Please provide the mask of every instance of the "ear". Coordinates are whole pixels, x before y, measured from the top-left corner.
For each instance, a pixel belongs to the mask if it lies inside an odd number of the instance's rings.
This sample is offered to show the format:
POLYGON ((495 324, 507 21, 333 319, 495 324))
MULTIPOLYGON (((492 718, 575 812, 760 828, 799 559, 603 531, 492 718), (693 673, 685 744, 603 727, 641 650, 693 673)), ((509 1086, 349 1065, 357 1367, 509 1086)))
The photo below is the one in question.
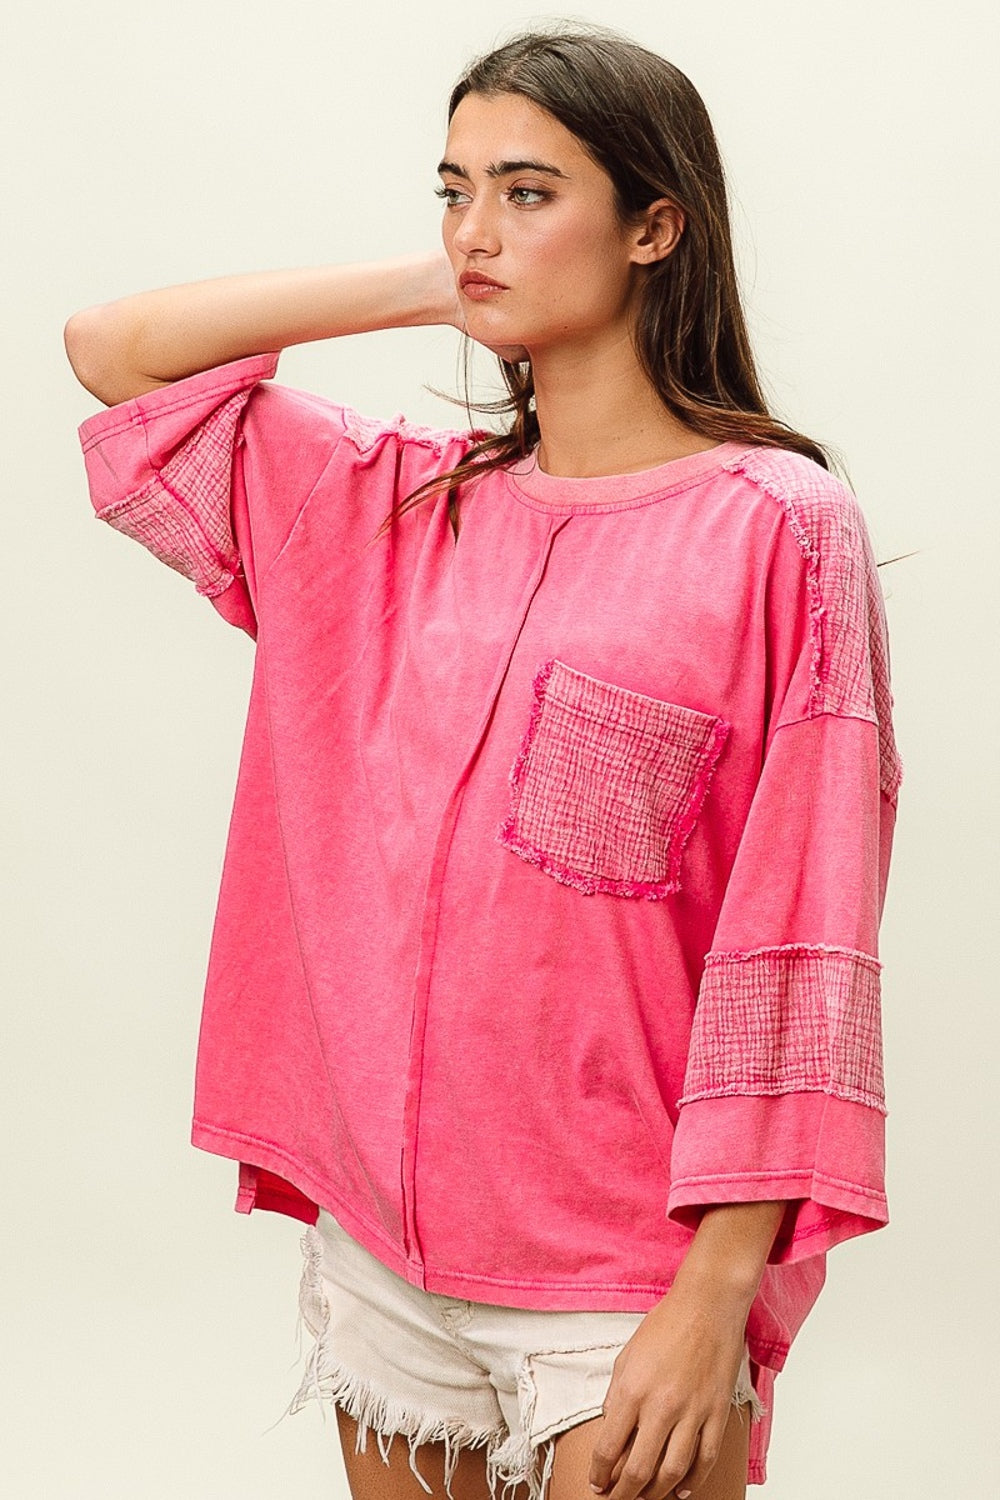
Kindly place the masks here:
POLYGON ((645 211, 643 221, 634 232, 629 259, 640 264, 648 264, 664 258, 675 249, 682 236, 685 224, 684 211, 668 197, 653 201, 645 211))

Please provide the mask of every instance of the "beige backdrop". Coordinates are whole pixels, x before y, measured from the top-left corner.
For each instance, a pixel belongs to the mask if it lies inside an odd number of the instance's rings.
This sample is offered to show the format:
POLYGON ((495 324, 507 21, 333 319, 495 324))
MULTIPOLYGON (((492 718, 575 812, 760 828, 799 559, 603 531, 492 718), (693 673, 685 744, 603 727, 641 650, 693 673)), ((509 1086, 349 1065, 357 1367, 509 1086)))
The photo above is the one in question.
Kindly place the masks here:
MULTIPOLYGON (((539 15, 472 0, 432 0, 428 6, 203 0, 49 3, 8 19, 2 66, 3 593, 4 1021, 0 1488, 5 1494, 88 1500, 269 1500, 286 1495, 347 1496, 334 1421, 314 1407, 265 1433, 295 1390, 298 1225, 272 1214, 234 1215, 235 1166, 187 1145, 198 1012, 252 666, 252 645, 175 574, 92 518, 75 426, 100 407, 76 382, 62 352, 62 325, 73 310, 143 288, 251 269, 375 258, 438 244, 441 205, 432 195, 448 90, 464 61, 539 15)), ((688 72, 711 110, 731 177, 744 287, 763 374, 779 415, 844 452, 880 558, 915 553, 885 570, 898 739, 906 770, 883 935, 891 1225, 832 1251, 827 1287, 776 1387, 769 1500, 906 1499, 935 1491, 984 1497, 997 1491, 997 985, 986 934, 996 929, 998 681, 996 420, 997 40, 990 3, 620 3, 570 13, 621 26, 688 72)), ((423 382, 457 389, 457 332, 398 330, 289 349, 278 377, 377 414, 452 425, 461 413, 425 392, 423 382)))

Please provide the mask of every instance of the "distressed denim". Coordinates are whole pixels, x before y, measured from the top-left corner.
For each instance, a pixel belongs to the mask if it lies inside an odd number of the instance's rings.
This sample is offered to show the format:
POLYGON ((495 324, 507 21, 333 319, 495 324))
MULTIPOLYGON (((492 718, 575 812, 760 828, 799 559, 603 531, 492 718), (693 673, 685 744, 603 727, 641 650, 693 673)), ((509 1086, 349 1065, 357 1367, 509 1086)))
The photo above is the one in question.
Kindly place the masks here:
MULTIPOLYGON (((418 1289, 378 1261, 324 1210, 302 1238, 301 1319, 314 1338, 300 1385, 287 1411, 296 1413, 314 1399, 340 1404, 357 1422, 356 1449, 366 1452, 368 1432, 373 1430, 385 1462, 395 1433, 408 1439, 410 1468, 428 1494, 433 1492, 418 1467, 418 1446, 429 1441, 445 1444, 444 1475, 448 1495, 461 1449, 485 1446, 485 1467, 493 1500, 498 1500, 497 1486, 527 1485, 531 1500, 544 1500, 553 1465, 555 1436, 574 1425, 600 1415, 611 1378, 613 1361, 646 1315, 641 1313, 521 1309, 475 1302, 418 1289)), ((749 1351, 745 1350, 732 1398, 757 1423, 764 1409, 752 1383, 749 1351)))

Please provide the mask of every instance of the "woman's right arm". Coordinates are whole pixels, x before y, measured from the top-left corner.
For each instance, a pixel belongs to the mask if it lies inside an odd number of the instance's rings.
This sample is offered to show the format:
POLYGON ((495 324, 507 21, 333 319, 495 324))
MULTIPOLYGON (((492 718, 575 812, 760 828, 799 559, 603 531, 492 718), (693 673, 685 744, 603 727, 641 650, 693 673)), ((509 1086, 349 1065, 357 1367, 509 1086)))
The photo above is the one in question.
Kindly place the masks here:
POLYGON ((443 250, 369 262, 238 274, 142 292, 74 313, 63 328, 67 356, 80 383, 108 407, 156 388, 236 359, 301 343, 394 327, 445 324, 464 327, 451 265, 443 250))

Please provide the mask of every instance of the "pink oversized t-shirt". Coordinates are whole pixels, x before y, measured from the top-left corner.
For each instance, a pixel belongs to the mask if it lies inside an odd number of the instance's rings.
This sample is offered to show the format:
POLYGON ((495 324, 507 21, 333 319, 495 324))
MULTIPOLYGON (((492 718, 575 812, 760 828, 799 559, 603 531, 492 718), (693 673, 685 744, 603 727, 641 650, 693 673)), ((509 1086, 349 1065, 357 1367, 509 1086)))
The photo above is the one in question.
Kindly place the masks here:
MULTIPOLYGON (((182 573, 255 644, 253 683, 209 961, 197 1061, 193 1143, 240 1162, 239 1209, 272 1208, 312 1222, 320 1205, 397 1274, 430 1291, 522 1308, 648 1310, 666 1293, 707 1203, 789 1199, 747 1326, 755 1387, 767 1406, 792 1340, 821 1289, 829 1247, 886 1223, 878 938, 902 768, 893 735, 885 608, 865 520, 852 491, 807 457, 735 441, 624 477, 560 478, 541 471, 533 454, 464 488, 457 540, 442 491, 371 540, 394 501, 461 460, 474 434, 370 419, 347 406, 272 382, 279 354, 267 352, 202 372, 98 413, 79 427, 96 515, 182 573)), ((763 1484, 771 1413, 753 1427, 749 1481, 763 1484)))

